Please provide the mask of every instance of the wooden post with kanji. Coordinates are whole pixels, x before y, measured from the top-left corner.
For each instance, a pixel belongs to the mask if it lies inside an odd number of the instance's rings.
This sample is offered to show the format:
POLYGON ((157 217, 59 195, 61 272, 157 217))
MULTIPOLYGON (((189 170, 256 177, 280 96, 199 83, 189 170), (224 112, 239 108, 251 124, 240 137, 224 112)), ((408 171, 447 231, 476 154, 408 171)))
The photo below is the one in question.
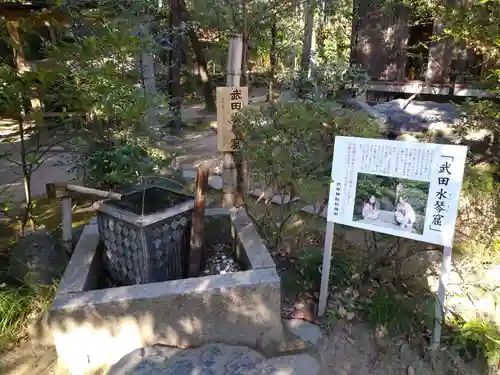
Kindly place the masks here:
POLYGON ((237 179, 234 152, 239 146, 232 130, 232 125, 231 118, 234 113, 248 104, 248 87, 240 87, 242 48, 242 39, 240 34, 233 34, 229 36, 229 51, 228 58, 226 87, 219 87, 216 89, 217 105, 217 118, 218 150, 224 154, 223 165, 223 200, 224 206, 230 208, 235 206, 237 179))

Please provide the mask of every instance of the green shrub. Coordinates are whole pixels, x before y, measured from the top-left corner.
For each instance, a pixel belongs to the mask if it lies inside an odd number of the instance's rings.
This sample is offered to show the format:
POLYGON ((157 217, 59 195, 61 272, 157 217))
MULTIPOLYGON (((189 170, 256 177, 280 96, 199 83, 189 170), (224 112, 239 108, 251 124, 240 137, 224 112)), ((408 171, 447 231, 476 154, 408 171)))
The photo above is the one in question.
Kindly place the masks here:
POLYGON ((413 297, 386 285, 378 285, 372 296, 368 298, 363 308, 368 321, 374 326, 381 325, 385 326, 391 330, 396 330, 407 333, 412 332, 416 329, 420 329, 426 327, 431 327, 433 322, 431 313, 434 306, 434 298, 430 296, 423 296, 413 297))
POLYGON ((248 108, 234 117, 233 127, 235 134, 240 143, 243 159, 247 162, 252 181, 266 189, 271 189, 277 194, 289 195, 291 198, 300 197, 301 203, 280 205, 279 221, 276 225, 276 218, 269 217, 268 224, 277 227, 270 232, 275 233, 275 245, 279 247, 283 237, 283 230, 288 222, 300 208, 300 204, 324 204, 328 195, 334 142, 336 134, 363 137, 378 137, 378 126, 363 113, 344 108, 339 103, 322 101, 273 102, 257 108, 248 108))
POLYGON ((489 366, 495 369, 500 368, 500 329, 496 324, 487 320, 478 318, 467 322, 458 322, 456 328, 456 335, 454 339, 454 344, 457 349, 463 352, 479 349, 487 360, 489 366))
POLYGON ((486 164, 480 164, 473 166, 467 166, 463 180, 461 197, 458 216, 456 233, 458 245, 457 249, 470 258, 490 262, 496 262, 500 261, 500 182, 498 178, 498 167, 486 164))
POLYGON ((44 310, 50 302, 56 287, 28 286, 30 285, 12 286, 4 283, 0 285, 0 350, 21 338, 24 333, 28 323, 44 310))
POLYGON ((170 156, 159 152, 155 149, 150 147, 146 141, 141 139, 117 138, 97 141, 87 154, 84 157, 78 168, 79 173, 85 178, 85 183, 95 187, 112 189, 117 186, 136 182, 140 176, 151 175, 155 174, 160 168, 169 166, 172 161, 170 156))

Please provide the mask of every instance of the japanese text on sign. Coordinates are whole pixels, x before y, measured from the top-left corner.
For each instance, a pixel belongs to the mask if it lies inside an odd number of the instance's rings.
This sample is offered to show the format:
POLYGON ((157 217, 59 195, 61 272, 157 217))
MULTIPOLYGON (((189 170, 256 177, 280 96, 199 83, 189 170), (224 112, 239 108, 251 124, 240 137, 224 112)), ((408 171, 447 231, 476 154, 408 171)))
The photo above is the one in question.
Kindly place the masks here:
POLYGON ((217 121, 218 147, 219 151, 232 151, 240 148, 239 141, 236 139, 232 129, 232 122, 231 118, 233 114, 241 109, 248 104, 248 87, 219 87, 216 89, 217 99, 217 121))

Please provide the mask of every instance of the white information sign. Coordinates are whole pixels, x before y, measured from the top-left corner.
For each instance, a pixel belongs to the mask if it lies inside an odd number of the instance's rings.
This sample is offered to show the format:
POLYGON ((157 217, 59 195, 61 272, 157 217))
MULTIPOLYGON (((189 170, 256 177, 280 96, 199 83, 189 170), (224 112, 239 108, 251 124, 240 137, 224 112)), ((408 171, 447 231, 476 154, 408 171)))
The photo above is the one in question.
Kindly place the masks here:
POLYGON ((468 147, 463 146, 345 137, 336 137, 334 151, 328 212, 328 221, 445 246, 452 246, 462 180, 468 147))
POLYGON ((232 122, 231 118, 234 113, 240 110, 248 104, 248 87, 217 87, 216 90, 217 118, 217 135, 218 151, 231 151, 239 149, 239 145, 234 135, 232 128, 232 122))
POLYGON ((452 246, 461 188, 468 147, 459 146, 336 136, 335 141, 332 169, 324 252, 322 270, 322 278, 318 310, 318 315, 323 315, 326 308, 334 228, 334 223, 338 223, 369 230, 436 244, 444 246, 442 264, 435 310, 435 325, 432 339, 434 344, 438 344, 440 339, 442 313, 445 303, 445 289, 451 265, 452 246))

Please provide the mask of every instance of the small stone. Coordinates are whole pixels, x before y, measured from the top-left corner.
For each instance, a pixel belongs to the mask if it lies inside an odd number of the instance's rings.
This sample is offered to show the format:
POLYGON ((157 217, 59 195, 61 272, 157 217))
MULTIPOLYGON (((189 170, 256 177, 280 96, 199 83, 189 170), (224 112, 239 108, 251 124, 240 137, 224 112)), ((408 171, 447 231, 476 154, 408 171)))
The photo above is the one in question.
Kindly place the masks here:
POLYGON ((337 310, 338 314, 342 317, 345 317, 347 315, 347 311, 343 306, 339 306, 337 310))
POLYGON ((416 373, 412 366, 408 366, 407 373, 409 375, 416 375, 416 373))
POLYGON ((382 325, 378 325, 375 329, 375 340, 378 345, 384 347, 390 344, 389 332, 386 326, 382 325))
POLYGON ((349 321, 353 320, 355 316, 355 313, 353 312, 347 312, 346 316, 349 321))

